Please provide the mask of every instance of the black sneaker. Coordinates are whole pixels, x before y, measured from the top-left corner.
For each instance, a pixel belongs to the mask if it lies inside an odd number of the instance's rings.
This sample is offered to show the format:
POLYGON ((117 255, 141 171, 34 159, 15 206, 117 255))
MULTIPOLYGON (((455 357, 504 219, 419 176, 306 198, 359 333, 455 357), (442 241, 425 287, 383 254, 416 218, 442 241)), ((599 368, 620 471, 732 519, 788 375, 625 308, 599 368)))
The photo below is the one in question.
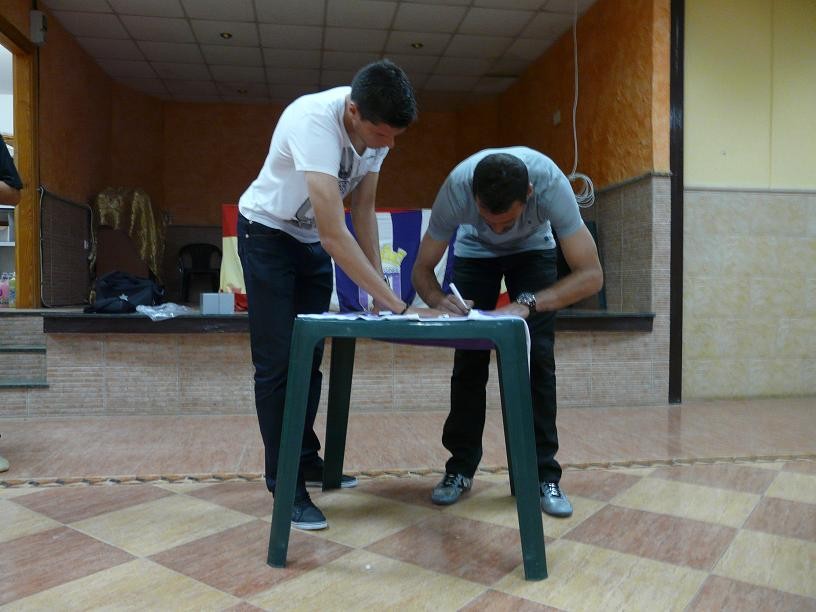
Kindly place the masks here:
POLYGON ((291 526, 297 529, 304 530, 320 530, 328 527, 328 523, 324 515, 318 507, 312 502, 308 493, 305 493, 294 500, 292 509, 291 520, 291 526))
MULTIPOLYGON (((315 487, 323 487, 323 466, 303 466, 303 474, 306 486, 315 487)), ((340 481, 340 488, 353 488, 358 485, 358 481, 356 477, 348 475, 342 474, 340 481)))
POLYGON ((540 500, 542 511, 547 514, 556 517, 562 518, 571 516, 573 512, 572 506, 566 495, 560 489, 558 484, 553 482, 544 482, 540 484, 540 500))
POLYGON ((450 505, 457 502, 462 493, 471 490, 473 479, 466 477, 461 474, 446 473, 442 480, 436 486, 433 490, 431 499, 434 504, 441 505, 450 505))

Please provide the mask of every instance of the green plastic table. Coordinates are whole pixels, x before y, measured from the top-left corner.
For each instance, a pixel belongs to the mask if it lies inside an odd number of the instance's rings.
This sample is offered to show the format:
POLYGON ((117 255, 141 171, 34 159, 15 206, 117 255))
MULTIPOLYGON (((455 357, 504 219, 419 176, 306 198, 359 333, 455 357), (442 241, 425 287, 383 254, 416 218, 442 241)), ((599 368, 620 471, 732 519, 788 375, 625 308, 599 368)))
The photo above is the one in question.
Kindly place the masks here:
POLYGON ((547 577, 546 561, 533 426, 525 322, 517 318, 498 318, 494 320, 386 320, 307 318, 300 317, 295 320, 292 339, 282 433, 267 562, 274 567, 285 567, 291 526, 291 511, 294 500, 314 348, 320 340, 331 336, 332 344, 324 461, 324 490, 339 488, 345 449, 356 337, 424 343, 459 341, 489 341, 496 349, 499 374, 506 448, 512 488, 516 498, 524 571, 526 580, 540 580, 547 577))

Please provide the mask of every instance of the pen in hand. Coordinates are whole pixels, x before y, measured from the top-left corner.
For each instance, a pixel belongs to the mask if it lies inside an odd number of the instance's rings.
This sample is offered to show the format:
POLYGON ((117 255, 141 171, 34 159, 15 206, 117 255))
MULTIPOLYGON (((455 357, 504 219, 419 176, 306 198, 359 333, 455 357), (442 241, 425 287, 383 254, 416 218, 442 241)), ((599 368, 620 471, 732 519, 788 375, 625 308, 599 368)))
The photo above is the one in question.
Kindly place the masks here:
POLYGON ((454 296, 457 298, 465 312, 469 312, 471 310, 466 303, 464 299, 454 284, 450 282, 449 287, 454 296))

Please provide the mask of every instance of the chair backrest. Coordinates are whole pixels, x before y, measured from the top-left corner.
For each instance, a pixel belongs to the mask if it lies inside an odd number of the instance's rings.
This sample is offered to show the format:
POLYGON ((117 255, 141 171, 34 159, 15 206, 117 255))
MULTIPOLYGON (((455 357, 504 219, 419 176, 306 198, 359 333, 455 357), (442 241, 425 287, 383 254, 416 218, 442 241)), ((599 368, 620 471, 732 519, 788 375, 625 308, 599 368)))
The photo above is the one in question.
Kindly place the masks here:
POLYGON ((179 251, 179 268, 183 271, 205 272, 216 271, 220 268, 222 252, 217 246, 207 243, 193 243, 183 246, 179 251))

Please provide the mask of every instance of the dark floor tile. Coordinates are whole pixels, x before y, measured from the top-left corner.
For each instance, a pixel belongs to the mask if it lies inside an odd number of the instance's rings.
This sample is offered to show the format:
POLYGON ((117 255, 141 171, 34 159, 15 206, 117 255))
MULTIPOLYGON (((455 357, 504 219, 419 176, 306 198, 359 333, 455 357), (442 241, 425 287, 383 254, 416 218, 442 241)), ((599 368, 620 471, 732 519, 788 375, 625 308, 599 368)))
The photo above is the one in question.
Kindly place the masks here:
POLYGON ((570 531, 563 538, 661 561, 703 570, 711 570, 735 537, 736 530, 732 528, 683 518, 608 505, 570 531))
POLYGON ((816 599, 809 598, 777 590, 741 582, 718 576, 709 576, 697 596, 687 608, 688 612, 708 612, 713 611, 724 612, 769 611, 788 612, 816 612, 816 599))
POLYGON ((794 461, 788 462, 783 466, 783 471, 798 472, 796 473, 811 474, 816 475, 816 461, 809 461, 801 460, 799 461, 794 461))
MULTIPOLYGON (((387 498, 391 500, 420 506, 430 509, 439 510, 443 508, 431 502, 431 493, 435 485, 441 480, 442 476, 438 474, 433 475, 420 478, 380 478, 361 481, 360 490, 372 494, 387 498)), ((489 482, 480 481, 477 476, 469 495, 477 493, 495 485, 489 482)))
POLYGON ((187 494, 246 514, 258 517, 271 516, 273 508, 274 498, 263 482, 242 482, 237 481, 216 484, 202 488, 187 494))
POLYGON ((804 539, 816 542, 816 505, 793 501, 766 497, 761 500, 748 519, 745 527, 751 529, 784 536, 804 539))
POLYGON ((0 605, 4 604, 123 563, 134 558, 127 553, 66 527, 54 529, 4 542, 0 546, 0 605))
POLYGON ((651 477, 678 481, 756 494, 763 494, 778 473, 772 470, 736 464, 704 464, 700 463, 687 466, 677 466, 658 468, 652 472, 651 477))
POLYGON ((63 523, 72 523, 174 494, 161 488, 145 484, 128 485, 68 486, 52 488, 16 498, 12 501, 63 523))
POLYGON ((562 475, 560 485, 568 495, 574 495, 604 501, 610 501, 613 497, 629 488, 639 481, 642 477, 605 470, 567 470, 562 475))
POLYGON ((519 533, 517 530, 463 518, 447 513, 442 513, 428 518, 395 534, 368 546, 370 551, 436 571, 484 584, 491 585, 518 566, 522 561, 519 533))
POLYGON ((493 590, 488 590, 466 606, 460 609, 460 612, 560 612, 559 609, 551 607, 532 601, 493 590))
POLYGON ((266 564, 270 524, 263 521, 257 520, 162 552, 151 557, 153 561, 221 590, 242 598, 249 597, 314 568, 326 564, 347 552, 349 548, 325 539, 291 531, 286 568, 272 568, 266 564))

